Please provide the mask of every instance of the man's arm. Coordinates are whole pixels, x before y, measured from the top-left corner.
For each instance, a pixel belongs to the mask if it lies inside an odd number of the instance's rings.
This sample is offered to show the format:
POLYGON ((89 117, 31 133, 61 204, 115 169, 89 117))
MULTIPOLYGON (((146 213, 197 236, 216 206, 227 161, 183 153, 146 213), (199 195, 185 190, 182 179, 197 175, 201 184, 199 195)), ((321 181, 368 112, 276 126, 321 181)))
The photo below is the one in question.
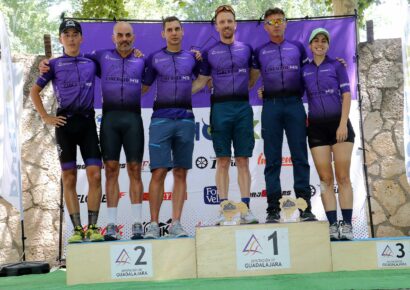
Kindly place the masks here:
POLYGON ((208 81, 211 79, 210 76, 200 75, 198 75, 197 79, 193 81, 192 86, 192 94, 194 94, 201 90, 203 88, 204 88, 208 81))
POLYGON ((260 71, 259 69, 251 68, 250 75, 249 83, 248 86, 250 90, 253 86, 254 86, 260 75, 260 71))
POLYGON ((56 127, 64 126, 66 123, 66 117, 62 116, 51 116, 47 113, 45 109, 41 98, 40 93, 42 89, 39 85, 35 84, 34 84, 31 89, 30 91, 30 95, 35 108, 39 114, 44 123, 48 125, 52 125, 56 127))

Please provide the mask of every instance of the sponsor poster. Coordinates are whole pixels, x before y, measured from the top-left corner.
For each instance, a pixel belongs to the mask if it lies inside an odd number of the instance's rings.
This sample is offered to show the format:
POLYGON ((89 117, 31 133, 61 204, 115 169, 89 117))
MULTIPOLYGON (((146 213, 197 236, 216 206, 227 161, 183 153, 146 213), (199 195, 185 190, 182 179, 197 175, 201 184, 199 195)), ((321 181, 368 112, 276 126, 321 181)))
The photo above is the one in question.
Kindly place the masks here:
POLYGON ((288 232, 288 228, 278 228, 274 229, 252 230, 237 230, 235 234, 236 240, 236 262, 238 271, 253 271, 275 269, 286 269, 291 267, 289 243, 288 232))
POLYGON ((152 243, 143 243, 145 244, 112 245, 110 250, 111 272, 111 278, 114 279, 145 278, 154 276, 152 261, 152 243))
MULTIPOLYGON (((195 142, 192 167, 187 176, 187 193, 181 221, 188 234, 194 235, 196 226, 216 224, 220 202, 218 198, 215 181, 216 163, 209 123, 209 90, 205 89, 192 96, 195 119, 195 142)), ((367 238, 366 192, 364 188, 360 139, 358 104, 356 94, 355 53, 356 49, 355 36, 355 19, 351 17, 345 18, 295 21, 289 22, 286 37, 307 44, 307 39, 312 29, 318 27, 326 27, 332 35, 337 35, 332 43, 330 55, 343 57, 348 64, 348 71, 353 94, 350 119, 357 135, 352 157, 351 176, 355 195, 353 215, 354 238, 367 238)), ((256 94, 256 87, 250 93, 250 102, 253 106, 255 147, 249 162, 251 175, 251 210, 261 223, 265 222, 267 202, 264 171, 266 161, 263 151, 263 140, 261 136, 261 103, 256 94)), ((148 199, 148 188, 151 176, 149 165, 148 130, 152 113, 153 96, 155 92, 154 87, 150 92, 142 97, 142 117, 145 130, 145 143, 141 174, 144 187, 143 204, 143 212, 144 230, 149 224, 150 217, 148 199)), ((119 176, 120 194, 117 223, 120 228, 123 239, 129 239, 131 235, 131 210, 129 194, 129 183, 126 166, 125 155, 121 154, 120 163, 121 167, 119 176)), ((113 23, 105 22, 100 23, 83 22, 84 39, 82 50, 86 52, 96 49, 113 47, 111 39, 113 23)), ((191 47, 204 48, 218 40, 218 36, 213 26, 208 23, 183 23, 185 31, 183 45, 184 50, 191 47)), ((133 23, 137 39, 135 45, 147 54, 165 45, 161 36, 161 23, 133 23)), ((238 22, 237 40, 249 43, 254 47, 268 40, 262 24, 255 22, 238 22)), ((283 142, 281 175, 282 195, 294 197, 293 182, 293 165, 285 135, 283 142)), ((171 202, 173 187, 172 172, 165 177, 164 198, 159 218, 160 222, 161 235, 167 235, 171 220, 171 202)), ((320 182, 310 155, 309 156, 311 174, 310 183, 313 211, 320 220, 326 220, 320 196, 320 182)), ((84 164, 79 156, 78 161, 78 176, 77 191, 79 197, 83 224, 86 224, 87 212, 87 181, 84 164)), ((230 168, 229 198, 236 202, 240 200, 237 171, 234 158, 231 159, 230 168)), ((105 186, 105 173, 103 169, 102 174, 103 195, 98 223, 104 234, 107 221, 105 186)), ((96 96, 96 122, 99 129, 102 115, 100 96, 96 96)), ((71 235, 73 230, 66 210, 66 237, 71 235)), ((339 190, 335 184, 336 195, 339 190)))

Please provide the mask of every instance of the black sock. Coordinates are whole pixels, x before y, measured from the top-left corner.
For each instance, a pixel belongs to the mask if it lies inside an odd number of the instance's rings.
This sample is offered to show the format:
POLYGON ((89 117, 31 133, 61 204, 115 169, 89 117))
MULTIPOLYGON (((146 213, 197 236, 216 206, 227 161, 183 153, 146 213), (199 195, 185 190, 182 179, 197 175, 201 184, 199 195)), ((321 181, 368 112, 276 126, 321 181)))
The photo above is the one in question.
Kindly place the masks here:
POLYGON ((331 225, 337 222, 337 213, 334 209, 334 211, 327 211, 325 212, 329 223, 331 225))
POLYGON ((343 209, 341 210, 342 212, 343 220, 346 224, 347 223, 351 224, 352 220, 352 209, 343 209))
POLYGON ((74 228, 78 226, 82 227, 81 222, 81 220, 80 213, 72 213, 74 214, 70 214, 70 216, 72 223, 74 227, 74 228))
POLYGON ((249 209, 250 198, 248 197, 243 197, 245 198, 241 198, 241 201, 246 204, 247 208, 249 209))
POLYGON ((89 225, 93 225, 97 224, 98 217, 99 213, 99 211, 92 211, 88 210, 88 223, 89 225))

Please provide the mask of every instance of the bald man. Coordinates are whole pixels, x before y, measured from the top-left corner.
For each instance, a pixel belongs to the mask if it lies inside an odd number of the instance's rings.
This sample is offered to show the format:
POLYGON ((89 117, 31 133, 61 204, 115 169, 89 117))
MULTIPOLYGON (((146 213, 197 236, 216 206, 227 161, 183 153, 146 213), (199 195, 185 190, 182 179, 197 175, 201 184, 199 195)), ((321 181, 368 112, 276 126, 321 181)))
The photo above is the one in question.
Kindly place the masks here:
POLYGON ((89 57, 98 63, 100 68, 101 87, 103 102, 103 114, 100 132, 100 138, 102 154, 105 167, 108 223, 105 235, 105 240, 116 240, 120 238, 117 222, 117 208, 119 200, 119 192, 118 179, 120 166, 119 161, 122 146, 126 155, 127 169, 130 182, 129 190, 131 202, 131 209, 133 222, 132 229, 132 239, 141 239, 143 234, 142 219, 142 200, 143 186, 141 178, 141 167, 144 145, 144 133, 140 103, 142 86, 141 82, 145 64, 145 58, 134 56, 133 47, 135 37, 132 26, 125 22, 119 22, 114 25, 112 39, 115 45, 116 49, 94 51, 89 57))

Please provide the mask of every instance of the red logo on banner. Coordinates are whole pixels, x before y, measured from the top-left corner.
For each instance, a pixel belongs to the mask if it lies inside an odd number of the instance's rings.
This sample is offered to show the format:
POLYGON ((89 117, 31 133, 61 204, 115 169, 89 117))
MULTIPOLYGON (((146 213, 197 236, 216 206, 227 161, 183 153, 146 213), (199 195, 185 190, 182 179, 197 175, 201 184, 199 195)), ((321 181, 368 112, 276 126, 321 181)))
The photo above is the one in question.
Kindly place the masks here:
MULTIPOLYGON (((282 157, 282 166, 293 166, 292 160, 290 156, 284 156, 286 157, 282 157)), ((266 159, 264 155, 264 153, 260 153, 257 160, 257 164, 260 165, 266 165, 266 159)))
POLYGON ((121 198, 125 196, 126 194, 126 192, 119 192, 119 198, 121 198))
POLYGON ((263 189, 262 192, 262 197, 266 197, 267 196, 267 192, 266 189, 263 189))
MULTIPOLYGON (((172 200, 172 192, 164 192, 163 196, 163 200, 172 200)), ((143 195, 143 200, 145 201, 149 201, 149 192, 144 192, 143 195)), ((184 200, 187 200, 187 193, 185 193, 184 198, 184 200)))

